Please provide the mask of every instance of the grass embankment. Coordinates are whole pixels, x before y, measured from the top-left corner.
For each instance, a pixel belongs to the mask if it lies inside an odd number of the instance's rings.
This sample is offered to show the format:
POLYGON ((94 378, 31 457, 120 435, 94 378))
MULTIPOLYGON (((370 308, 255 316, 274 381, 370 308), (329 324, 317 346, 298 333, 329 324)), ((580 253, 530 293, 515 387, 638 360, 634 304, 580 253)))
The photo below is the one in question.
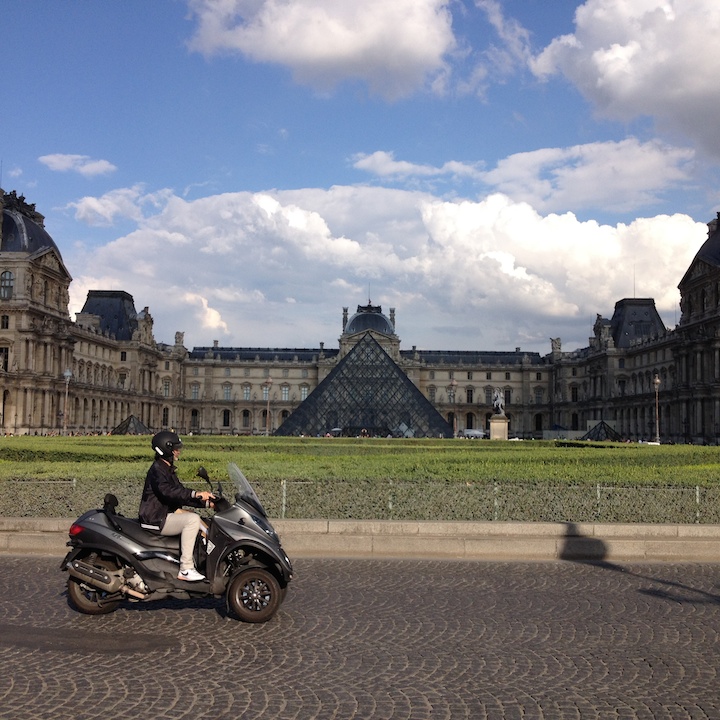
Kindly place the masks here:
MULTIPOLYGON (((178 475, 187 485, 202 486, 194 475, 199 465, 204 465, 212 477, 223 479, 228 461, 236 462, 258 489, 272 516, 426 519, 646 520, 673 521, 674 510, 690 515, 686 521, 696 521, 702 492, 703 521, 714 521, 715 492, 719 492, 720 450, 715 447, 444 440, 309 439, 187 436, 178 475)), ((152 453, 147 436, 57 437, 24 436, 0 438, 0 515, 71 516, 100 503, 106 491, 118 495, 123 513, 134 515, 152 453)))

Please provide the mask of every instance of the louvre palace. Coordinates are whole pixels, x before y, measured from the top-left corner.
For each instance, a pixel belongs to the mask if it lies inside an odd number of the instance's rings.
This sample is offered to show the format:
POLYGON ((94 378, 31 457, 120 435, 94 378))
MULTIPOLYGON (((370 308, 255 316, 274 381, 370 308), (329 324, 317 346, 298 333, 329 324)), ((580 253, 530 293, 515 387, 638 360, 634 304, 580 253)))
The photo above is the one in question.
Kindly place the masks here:
POLYGON ((217 343, 186 349, 183 332, 175 332, 173 345, 156 340, 150 308, 136 309, 134 297, 123 291, 92 290, 74 321, 69 316, 69 288, 72 278, 56 243, 45 230, 43 216, 21 196, 0 190, 2 221, 0 240, 0 432, 7 434, 78 434, 111 432, 132 417, 152 432, 170 427, 184 434, 376 435, 406 437, 452 437, 487 428, 493 415, 493 395, 500 393, 512 438, 579 437, 601 423, 628 440, 717 444, 720 439, 720 232, 717 219, 708 224, 708 237, 679 281, 681 319, 674 329, 665 328, 652 299, 620 299, 609 319, 597 314, 586 348, 564 352, 559 338, 550 339, 547 355, 514 349, 456 351, 403 349, 396 328, 396 311, 369 303, 339 314, 339 340, 336 348, 222 347, 217 343))

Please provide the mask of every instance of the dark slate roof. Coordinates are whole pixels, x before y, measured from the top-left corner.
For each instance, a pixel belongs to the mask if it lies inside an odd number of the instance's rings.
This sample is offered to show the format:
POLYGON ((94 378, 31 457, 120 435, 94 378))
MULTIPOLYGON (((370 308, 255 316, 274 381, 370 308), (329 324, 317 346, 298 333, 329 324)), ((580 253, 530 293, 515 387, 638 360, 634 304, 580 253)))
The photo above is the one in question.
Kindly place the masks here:
POLYGON ((344 334, 348 335, 370 330, 393 336, 395 332, 391 322, 382 312, 381 306, 375 306, 369 304, 366 306, 358 306, 357 311, 350 319, 345 327, 344 334))
POLYGON ((680 289, 692 277, 694 268, 699 261, 705 262, 713 267, 720 267, 720 211, 717 219, 708 223, 708 237, 698 251, 690 264, 678 286, 680 289))
POLYGON ((635 341, 663 334, 666 328, 656 309, 654 300, 650 298, 634 298, 621 300, 616 303, 614 313, 610 323, 610 332, 616 347, 621 348, 627 348, 635 341))
POLYGON ((435 351, 409 350, 400 352, 404 359, 411 361, 416 358, 428 365, 506 365, 521 364, 525 361, 533 365, 545 364, 545 360, 539 353, 519 351, 455 351, 439 350, 435 351))
POLYGON ((46 248, 55 250, 60 258, 60 252, 52 238, 43 226, 18 210, 11 207, 3 207, 2 218, 2 241, 0 247, 0 251, 9 252, 24 252, 30 254, 46 248))
POLYGON ((333 358, 338 354, 339 350, 295 348, 251 348, 195 346, 189 354, 189 359, 201 360, 210 356, 223 361, 239 361, 282 362, 287 363, 296 361, 305 363, 316 362, 322 354, 325 358, 333 358))
POLYGON ((98 316, 100 317, 100 330, 105 334, 112 336, 121 341, 131 341, 133 333, 138 329, 137 314, 135 309, 133 297, 125 291, 110 291, 90 290, 85 303, 81 312, 98 316))

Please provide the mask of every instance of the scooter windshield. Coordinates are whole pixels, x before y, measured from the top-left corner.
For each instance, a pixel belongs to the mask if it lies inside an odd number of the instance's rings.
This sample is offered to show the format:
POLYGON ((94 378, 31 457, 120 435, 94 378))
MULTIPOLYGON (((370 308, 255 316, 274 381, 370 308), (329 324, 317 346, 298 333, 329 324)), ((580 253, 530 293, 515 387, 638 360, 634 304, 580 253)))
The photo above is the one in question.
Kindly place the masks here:
POLYGON ((251 505, 266 518, 267 513, 250 483, 236 464, 232 462, 228 464, 228 471, 229 477, 234 486, 236 499, 243 501, 251 505))

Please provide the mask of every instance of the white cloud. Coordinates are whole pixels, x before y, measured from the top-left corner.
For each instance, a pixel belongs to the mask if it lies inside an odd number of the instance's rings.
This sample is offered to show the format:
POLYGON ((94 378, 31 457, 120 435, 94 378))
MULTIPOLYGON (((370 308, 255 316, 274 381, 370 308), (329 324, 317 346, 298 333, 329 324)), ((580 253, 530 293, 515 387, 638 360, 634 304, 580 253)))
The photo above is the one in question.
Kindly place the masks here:
POLYGON ((494 169, 484 174, 483 181, 516 200, 525 200, 542 212, 586 209, 625 212, 656 203, 664 192, 688 182, 691 176, 690 165, 695 158, 694 150, 669 146, 655 140, 643 143, 633 137, 617 142, 599 142, 565 148, 550 148, 514 154, 500 161, 494 169))
POLYGON ((548 352, 548 337, 562 336, 566 348, 586 345, 596 313, 610 315, 617 300, 637 294, 655 297, 668 325, 678 304, 676 285, 705 238, 705 227, 686 216, 661 216, 614 227, 579 221, 572 213, 542 215, 529 205, 496 193, 477 202, 442 200, 426 193, 346 186, 331 188, 216 195, 189 202, 173 195, 157 214, 146 216, 135 231, 87 255, 85 268, 72 268, 79 286, 86 288, 95 267, 107 268, 103 286, 126 290, 135 296, 137 306, 151 305, 157 339, 170 338, 177 329, 185 332, 188 345, 209 345, 218 334, 225 345, 308 347, 322 341, 332 347, 340 334, 341 308, 371 301, 397 309, 398 329, 404 345, 440 349, 498 349, 519 347, 548 352))
POLYGON ((720 95, 717 91, 717 79, 720 75, 720 4, 715 0, 637 0, 630 2, 615 0, 588 0, 575 11, 575 33, 558 37, 531 61, 530 67, 538 77, 546 78, 555 74, 565 75, 605 116, 625 120, 650 115, 665 128, 682 132, 716 157, 720 156, 720 138, 709 118, 717 117, 720 112, 720 95))
POLYGON ((450 175, 458 177, 471 177, 480 178, 481 174, 476 166, 456 161, 449 161, 438 167, 395 160, 393 152, 376 151, 368 155, 363 153, 356 154, 352 159, 354 168, 366 171, 381 177, 433 177, 445 175, 450 175))
POLYGON ((372 92, 391 99, 408 95, 428 83, 436 85, 448 72, 445 57, 455 46, 447 0, 363 0, 232 0, 189 0, 189 5, 198 22, 197 31, 191 42, 192 49, 208 54, 224 51, 241 53, 255 61, 279 64, 290 68, 296 80, 325 92, 348 79, 366 82, 372 92))
POLYGON ((691 149, 674 147, 654 140, 643 143, 633 137, 617 142, 597 142, 565 148, 548 148, 514 154, 499 161, 496 167, 487 171, 481 170, 481 165, 450 161, 439 167, 395 159, 394 152, 378 151, 368 154, 358 154, 353 157, 353 167, 386 179, 420 180, 427 181, 442 177, 458 180, 473 180, 480 186, 489 187, 507 195, 516 201, 526 201, 541 212, 596 210, 626 212, 657 203, 664 192, 689 182, 695 154, 691 149))
POLYGON ((169 197, 171 191, 165 190, 149 194, 145 193, 142 185, 137 185, 130 188, 124 188, 111 191, 99 197, 86 196, 75 202, 69 203, 68 207, 75 209, 75 218, 88 225, 95 226, 111 226, 119 219, 127 219, 138 222, 143 219, 143 207, 148 206, 155 209, 161 208, 169 197))
POLYGON ((64 154, 51 154, 38 157, 38 160, 49 168, 50 170, 62 172, 76 172, 86 177, 92 177, 112 173, 118 168, 107 160, 95 160, 86 155, 64 154))

